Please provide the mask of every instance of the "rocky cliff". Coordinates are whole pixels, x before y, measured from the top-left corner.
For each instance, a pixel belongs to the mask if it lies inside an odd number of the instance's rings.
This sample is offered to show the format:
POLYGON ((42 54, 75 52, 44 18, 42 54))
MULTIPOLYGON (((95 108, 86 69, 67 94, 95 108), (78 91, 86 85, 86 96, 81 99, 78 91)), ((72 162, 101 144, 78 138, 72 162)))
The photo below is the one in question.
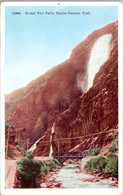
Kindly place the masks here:
POLYGON ((117 71, 117 22, 114 22, 90 34, 87 38, 74 48, 69 59, 53 68, 38 78, 32 81, 25 87, 6 95, 6 120, 9 120, 15 126, 15 136, 19 144, 23 146, 27 149, 37 140, 41 137, 45 136, 38 142, 36 151, 37 155, 48 155, 50 147, 50 138, 53 122, 55 125, 55 131, 53 135, 53 140, 58 140, 53 142, 53 147, 54 151, 70 150, 78 144, 80 144, 80 140, 76 138, 73 141, 73 137, 87 135, 106 130, 112 128, 116 128, 117 122, 117 103, 117 78, 118 80, 117 71), (95 78, 93 87, 87 92, 88 86, 88 64, 92 48, 97 39, 106 34, 112 34, 112 38, 110 44, 110 53, 108 59, 97 74, 95 78), (63 141, 58 141, 60 139, 63 141), (66 138, 66 140, 62 139, 66 138))
MULTIPOLYGON (((87 90, 87 66, 89 55, 81 52, 81 56, 77 56, 79 55, 80 50, 75 56, 79 57, 76 59, 73 55, 77 51, 73 51, 73 54, 69 59, 55 67, 43 75, 29 83, 26 87, 17 90, 7 95, 6 96, 6 120, 10 121, 15 126, 16 138, 19 144, 27 148, 27 140, 29 137, 29 145, 31 145, 38 139, 43 135, 47 128, 50 118, 54 111, 62 112, 67 109, 68 109, 70 104, 77 98, 87 90), (78 79, 81 80, 82 86, 79 86, 78 79), (25 136, 24 134, 25 131, 25 136)), ((87 41, 83 44, 89 45, 89 41, 87 41)))
POLYGON ((117 21, 94 32, 86 38, 86 40, 79 44, 73 51, 70 58, 72 62, 77 64, 80 63, 80 59, 84 59, 81 62, 82 66, 87 64, 90 54, 90 52, 95 41, 101 36, 108 33, 112 34, 112 39, 110 44, 109 55, 108 60, 104 63, 95 77, 93 85, 87 92, 80 97, 74 101, 70 108, 54 117, 50 122, 49 127, 44 136, 37 145, 36 154, 39 155, 48 155, 50 146, 50 136, 52 131, 52 127, 54 123, 54 132, 52 138, 53 152, 61 152, 73 150, 78 150, 80 151, 88 149, 90 147, 104 146, 110 143, 114 140, 118 133, 118 51, 117 28, 117 21))

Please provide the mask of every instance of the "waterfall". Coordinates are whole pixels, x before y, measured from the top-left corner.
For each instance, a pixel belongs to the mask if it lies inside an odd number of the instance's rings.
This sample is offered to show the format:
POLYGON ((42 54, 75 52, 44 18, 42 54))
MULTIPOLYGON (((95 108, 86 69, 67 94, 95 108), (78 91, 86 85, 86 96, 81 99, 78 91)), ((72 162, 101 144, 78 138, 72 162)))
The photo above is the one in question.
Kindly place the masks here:
POLYGON ((110 43, 112 36, 111 34, 108 34, 101 36, 95 43, 92 49, 90 58, 88 66, 88 88, 92 87, 94 78, 96 73, 98 72, 101 66, 105 63, 109 56, 109 51, 110 43))
POLYGON ((52 143, 52 136, 54 132, 54 129, 55 123, 53 123, 52 130, 50 138, 50 150, 49 157, 52 157, 53 150, 52 143))
POLYGON ((35 142, 30 148, 27 152, 32 152, 36 149, 37 143, 45 136, 43 136, 35 142))

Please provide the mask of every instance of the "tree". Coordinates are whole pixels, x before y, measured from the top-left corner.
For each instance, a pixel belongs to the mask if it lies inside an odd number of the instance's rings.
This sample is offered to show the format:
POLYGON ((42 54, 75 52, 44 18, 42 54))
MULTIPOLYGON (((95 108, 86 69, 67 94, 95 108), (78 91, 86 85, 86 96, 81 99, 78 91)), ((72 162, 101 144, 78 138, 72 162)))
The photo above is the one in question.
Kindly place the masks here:
POLYGON ((118 156, 114 154, 114 155, 111 156, 107 159, 106 172, 111 173, 115 176, 118 177, 118 156))
POLYGON ((17 169, 18 169, 21 181, 21 188, 37 188, 38 186, 38 182, 37 184, 36 180, 40 173, 41 165, 39 161, 35 160, 33 160, 33 155, 30 151, 27 155, 27 157, 22 159, 22 160, 17 163, 17 169))

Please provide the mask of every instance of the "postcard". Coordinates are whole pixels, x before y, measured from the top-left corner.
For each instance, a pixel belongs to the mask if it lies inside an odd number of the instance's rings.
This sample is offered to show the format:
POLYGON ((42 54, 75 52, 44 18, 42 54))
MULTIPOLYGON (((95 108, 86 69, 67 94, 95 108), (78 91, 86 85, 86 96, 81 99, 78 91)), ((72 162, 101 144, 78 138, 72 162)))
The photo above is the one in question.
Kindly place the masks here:
POLYGON ((105 194, 117 195, 122 194, 122 180, 123 172, 122 165, 123 161, 122 156, 122 123, 122 90, 122 25, 122 3, 118 2, 5 2, 1 3, 1 194, 44 194, 65 194, 69 193, 74 194, 105 194))

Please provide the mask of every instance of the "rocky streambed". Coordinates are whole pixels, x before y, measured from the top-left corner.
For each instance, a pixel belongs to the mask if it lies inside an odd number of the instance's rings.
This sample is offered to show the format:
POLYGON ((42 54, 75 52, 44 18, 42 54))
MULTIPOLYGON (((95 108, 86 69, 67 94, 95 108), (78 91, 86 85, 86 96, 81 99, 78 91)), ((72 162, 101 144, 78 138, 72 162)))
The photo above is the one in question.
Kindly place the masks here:
POLYGON ((54 176, 55 180, 56 181, 61 183, 61 187, 68 188, 115 188, 115 186, 111 186, 111 185, 116 182, 108 179, 101 179, 98 177, 95 178, 95 176, 91 174, 85 173, 80 171, 78 167, 75 165, 68 164, 66 165, 54 176))
POLYGON ((59 167, 55 170, 53 169, 52 168, 50 174, 46 176, 47 175, 42 175, 40 179, 40 187, 43 188, 116 188, 118 184, 117 179, 109 175, 95 172, 94 173, 88 172, 83 169, 80 169, 80 164, 78 163, 71 163, 67 162, 66 164, 65 162, 63 167, 59 167))

